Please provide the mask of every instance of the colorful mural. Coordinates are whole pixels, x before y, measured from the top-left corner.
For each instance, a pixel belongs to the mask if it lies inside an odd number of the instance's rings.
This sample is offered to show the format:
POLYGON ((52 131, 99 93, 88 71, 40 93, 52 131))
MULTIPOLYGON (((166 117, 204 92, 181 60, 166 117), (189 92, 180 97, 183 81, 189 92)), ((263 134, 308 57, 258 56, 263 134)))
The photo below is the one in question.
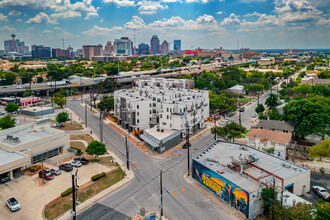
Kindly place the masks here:
POLYGON ((193 177, 209 189, 223 200, 243 213, 248 217, 248 207, 249 193, 244 190, 211 170, 199 163, 193 160, 193 177))

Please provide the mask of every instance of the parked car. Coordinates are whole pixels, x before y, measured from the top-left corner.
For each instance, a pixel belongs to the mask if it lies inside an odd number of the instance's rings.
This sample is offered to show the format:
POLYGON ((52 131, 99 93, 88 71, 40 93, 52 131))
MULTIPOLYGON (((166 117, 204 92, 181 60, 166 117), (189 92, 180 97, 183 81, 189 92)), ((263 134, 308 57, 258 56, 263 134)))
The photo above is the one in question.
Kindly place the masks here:
POLYGON ((220 125, 224 125, 229 121, 224 120, 222 121, 221 121, 220 125))
POLYGON ((21 207, 20 203, 18 202, 16 198, 12 197, 11 197, 7 199, 6 204, 11 211, 16 211, 20 209, 21 207))
POLYGON ((67 163, 65 164, 63 164, 59 165, 59 169, 62 170, 67 171, 65 172, 69 172, 73 170, 73 168, 71 164, 67 163))
POLYGON ((4 115, 5 113, 4 112, 0 112, 0 115, 4 115))
POLYGON ((52 123, 52 127, 62 127, 63 125, 63 123, 58 122, 53 124, 52 123))
POLYGON ((83 164, 79 161, 76 161, 74 160, 70 162, 71 165, 75 167, 81 167, 82 165, 83 164))
POLYGON ((48 171, 57 176, 61 174, 61 170, 58 168, 52 168, 48 170, 48 171))
POLYGON ((257 113, 253 113, 251 116, 254 118, 257 117, 257 113))
POLYGON ((240 112, 244 112, 245 110, 244 106, 243 108, 242 106, 240 109, 240 112))
POLYGON ((89 160, 88 160, 83 157, 76 157, 75 156, 74 161, 78 161, 82 163, 82 165, 85 165, 89 163, 89 160))
POLYGON ((325 188, 324 188, 320 186, 312 186, 313 191, 317 193, 319 196, 325 200, 329 200, 330 199, 330 195, 325 188))
POLYGON ((0 183, 4 183, 10 180, 11 179, 7 176, 2 176, 4 177, 0 177, 0 183))
POLYGON ((41 170, 39 173, 39 178, 42 178, 48 181, 49 180, 50 180, 54 179, 54 175, 50 172, 45 170, 41 170))
POLYGON ((15 88, 20 89, 24 89, 24 87, 22 86, 18 86, 15 88))

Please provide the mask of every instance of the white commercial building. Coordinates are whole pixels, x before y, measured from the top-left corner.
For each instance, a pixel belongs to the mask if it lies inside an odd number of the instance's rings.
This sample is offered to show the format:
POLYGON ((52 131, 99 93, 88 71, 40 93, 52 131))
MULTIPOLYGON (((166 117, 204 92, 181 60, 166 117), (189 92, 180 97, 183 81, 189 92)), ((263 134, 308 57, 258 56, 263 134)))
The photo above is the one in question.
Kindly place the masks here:
POLYGON ((32 165, 46 160, 47 159, 65 152, 70 146, 70 140, 69 136, 65 134, 65 132, 57 129, 51 128, 49 124, 45 124, 37 126, 33 123, 28 123, 16 127, 3 130, 0 131, 0 179, 6 177, 13 178, 13 171, 24 169, 32 165))
MULTIPOLYGON (((144 130, 145 141, 155 148, 162 146, 162 150, 158 150, 161 152, 170 147, 161 139, 169 137, 160 134, 161 138, 157 141, 156 133, 166 133, 172 138, 181 139, 182 135, 188 127, 190 133, 195 133, 196 131, 205 127, 204 121, 209 117, 209 96, 208 91, 188 89, 193 87, 193 81, 182 79, 157 79, 153 78, 146 80, 139 80, 135 82, 137 86, 133 89, 127 90, 119 90, 114 92, 114 116, 118 119, 118 123, 130 131, 139 131, 144 130), (156 131, 150 130, 153 126, 157 126, 156 131), (176 132, 167 132, 170 130, 176 132), (153 137, 156 138, 152 141, 153 137)), ((177 141, 174 142, 170 145, 174 145, 177 141)))

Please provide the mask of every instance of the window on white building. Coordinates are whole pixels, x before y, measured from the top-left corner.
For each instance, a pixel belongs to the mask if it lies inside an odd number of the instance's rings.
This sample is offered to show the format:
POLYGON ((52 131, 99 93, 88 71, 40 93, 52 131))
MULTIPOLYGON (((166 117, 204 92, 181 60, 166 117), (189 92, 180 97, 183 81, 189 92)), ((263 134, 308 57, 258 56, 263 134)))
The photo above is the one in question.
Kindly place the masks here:
POLYGON ((166 122, 161 123, 164 125, 166 125, 166 122))
POLYGON ((137 105, 137 109, 139 109, 139 105, 137 105))

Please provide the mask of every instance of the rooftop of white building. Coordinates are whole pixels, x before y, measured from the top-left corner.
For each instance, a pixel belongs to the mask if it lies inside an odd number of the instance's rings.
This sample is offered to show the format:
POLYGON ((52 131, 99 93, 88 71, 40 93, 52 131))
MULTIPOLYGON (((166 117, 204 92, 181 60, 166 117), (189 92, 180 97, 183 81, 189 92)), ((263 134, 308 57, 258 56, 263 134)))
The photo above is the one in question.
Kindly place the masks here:
POLYGON ((3 130, 0 131, 0 140, 1 144, 11 147, 15 147, 21 145, 34 141, 48 137, 59 133, 63 133, 63 131, 52 128, 50 128, 50 125, 38 126, 34 126, 34 123, 26 123, 28 124, 21 125, 16 127, 3 130), (17 141, 15 141, 15 138, 18 138, 17 141))
MULTIPOLYGON (((259 183, 256 179, 260 178, 261 181, 266 184, 272 184, 274 175, 283 179, 284 181, 291 178, 304 173, 309 172, 309 169, 302 167, 290 162, 245 145, 236 143, 226 142, 218 140, 207 147, 202 151, 196 155, 193 159, 216 173, 221 173, 222 176, 247 191, 252 192, 260 188, 259 183), (243 170, 243 174, 240 173, 240 166, 235 169, 229 167, 228 165, 233 165, 233 159, 239 162, 241 158, 246 159, 250 155, 259 160, 246 163, 243 170), (269 175, 270 172, 273 175, 269 175)), ((281 181, 277 178, 275 178, 277 184, 281 184, 281 181)))
POLYGON ((19 160, 26 157, 28 156, 21 153, 8 151, 4 149, 1 149, 0 147, 0 166, 14 161, 19 160))

